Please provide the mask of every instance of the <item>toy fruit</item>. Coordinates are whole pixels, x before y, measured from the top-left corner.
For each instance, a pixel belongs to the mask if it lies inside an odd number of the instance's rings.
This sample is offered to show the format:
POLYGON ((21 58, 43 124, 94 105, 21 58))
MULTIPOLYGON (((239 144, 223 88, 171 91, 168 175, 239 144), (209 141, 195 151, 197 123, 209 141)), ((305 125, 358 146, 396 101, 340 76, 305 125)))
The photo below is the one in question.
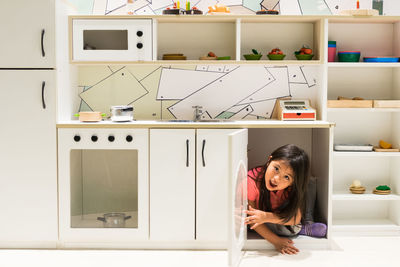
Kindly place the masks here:
POLYGON ((312 49, 305 45, 303 45, 303 46, 299 51, 295 51, 294 53, 297 59, 300 60, 311 60, 313 56, 312 51, 313 53, 312 49))
POLYGON ((284 54, 283 53, 279 48, 275 48, 273 49, 268 53, 267 57, 271 60, 283 60, 286 55, 284 54))
POLYGON ((392 144, 386 142, 382 140, 379 140, 379 144, 380 148, 386 149, 390 149, 392 148, 392 144))
POLYGON ((216 54, 210 51, 208 54, 209 57, 216 57, 216 54))

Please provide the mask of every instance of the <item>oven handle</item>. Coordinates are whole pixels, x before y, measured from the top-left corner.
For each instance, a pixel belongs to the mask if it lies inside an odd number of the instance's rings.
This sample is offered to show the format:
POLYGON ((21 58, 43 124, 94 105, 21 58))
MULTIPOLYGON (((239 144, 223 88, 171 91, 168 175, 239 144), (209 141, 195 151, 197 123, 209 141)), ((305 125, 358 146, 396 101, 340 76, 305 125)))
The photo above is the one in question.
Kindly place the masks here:
POLYGON ((186 159, 186 167, 189 167, 189 139, 187 139, 186 142, 186 151, 187 149, 186 154, 187 158, 186 159))

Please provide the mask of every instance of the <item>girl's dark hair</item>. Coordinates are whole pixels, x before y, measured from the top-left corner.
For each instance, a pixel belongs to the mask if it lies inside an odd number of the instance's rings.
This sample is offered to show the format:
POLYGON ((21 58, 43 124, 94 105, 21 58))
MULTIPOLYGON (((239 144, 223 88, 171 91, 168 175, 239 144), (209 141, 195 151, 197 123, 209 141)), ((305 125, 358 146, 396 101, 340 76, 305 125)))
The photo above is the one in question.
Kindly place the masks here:
POLYGON ((272 152, 271 157, 264 166, 261 166, 261 170, 256 177, 256 182, 260 191, 259 204, 259 210, 271 211, 270 196, 269 190, 265 187, 265 173, 271 161, 285 160, 289 164, 293 171, 294 177, 292 185, 286 189, 288 194, 287 200, 273 212, 285 223, 296 217, 299 207, 302 213, 304 213, 306 197, 305 198, 309 175, 309 158, 305 151, 292 144, 288 144, 278 148, 272 152))

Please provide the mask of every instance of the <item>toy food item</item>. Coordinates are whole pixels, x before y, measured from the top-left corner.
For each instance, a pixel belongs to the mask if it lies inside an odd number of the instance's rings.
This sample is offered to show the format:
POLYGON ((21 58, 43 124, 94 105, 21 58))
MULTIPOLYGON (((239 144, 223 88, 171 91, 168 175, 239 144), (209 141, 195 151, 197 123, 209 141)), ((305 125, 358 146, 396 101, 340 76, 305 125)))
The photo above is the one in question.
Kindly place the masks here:
POLYGON ((379 144, 380 148, 386 149, 390 149, 392 148, 392 144, 389 143, 382 140, 379 140, 379 144))
POLYGON ((273 49, 268 53, 267 57, 271 60, 283 60, 286 55, 282 53, 284 52, 278 48, 275 48, 273 49))
POLYGON ((179 15, 180 13, 179 1, 173 3, 173 7, 171 8, 168 7, 164 10, 163 10, 162 14, 165 15, 179 15))
POLYGON ((295 51, 294 53, 297 59, 300 60, 311 60, 313 56, 312 51, 313 53, 312 49, 305 45, 303 45, 303 46, 299 51, 295 51))
POLYGON ((198 58, 201 60, 217 60, 217 57, 215 53, 210 51, 207 55, 208 56, 202 56, 198 58))
POLYGON ((360 181, 358 180, 354 180, 352 183, 352 184, 349 189, 352 192, 350 193, 357 194, 363 194, 365 191, 365 187, 362 186, 360 181))
POLYGON ((230 9, 224 5, 220 4, 215 4, 217 5, 210 6, 208 7, 209 11, 209 13, 216 13, 214 12, 223 13, 230 13, 230 9))
POLYGON ((256 15, 278 15, 279 13, 279 11, 270 9, 271 10, 267 10, 263 9, 261 10, 256 12, 256 15))
POLYGON ((380 185, 376 187, 373 191, 374 194, 385 195, 390 194, 391 192, 391 188, 389 186, 385 185, 380 185))
POLYGON ((252 49, 253 54, 247 54, 243 55, 246 60, 260 60, 260 59, 262 56, 263 55, 259 53, 256 49, 252 49))

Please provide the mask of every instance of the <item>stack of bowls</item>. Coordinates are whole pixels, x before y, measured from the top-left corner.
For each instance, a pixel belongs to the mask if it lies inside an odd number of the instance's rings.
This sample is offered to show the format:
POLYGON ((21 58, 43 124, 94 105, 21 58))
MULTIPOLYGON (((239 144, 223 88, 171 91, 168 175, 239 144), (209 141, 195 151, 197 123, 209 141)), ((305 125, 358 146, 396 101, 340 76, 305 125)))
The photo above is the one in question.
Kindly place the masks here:
POLYGON ((338 54, 338 58, 339 62, 359 62, 360 58, 360 51, 339 51, 338 54))

